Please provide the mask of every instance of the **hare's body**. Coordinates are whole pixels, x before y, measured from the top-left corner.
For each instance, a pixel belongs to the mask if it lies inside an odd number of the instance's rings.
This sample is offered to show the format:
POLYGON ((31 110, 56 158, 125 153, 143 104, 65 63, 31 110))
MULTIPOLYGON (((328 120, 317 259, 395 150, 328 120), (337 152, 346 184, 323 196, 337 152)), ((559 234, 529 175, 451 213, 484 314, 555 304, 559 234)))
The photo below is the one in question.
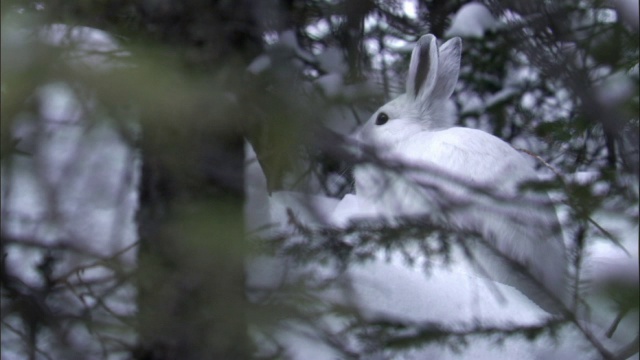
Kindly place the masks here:
POLYGON ((529 159, 506 143, 494 136, 479 130, 447 126, 444 114, 445 105, 456 84, 460 65, 461 40, 454 38, 438 48, 435 37, 427 35, 421 38, 413 52, 406 87, 406 93, 380 108, 356 135, 362 143, 375 148, 377 156, 392 168, 372 164, 360 166, 355 170, 356 193, 377 209, 376 213, 390 219, 400 216, 425 216, 437 221, 443 221, 455 228, 480 234, 485 241, 473 246, 480 254, 480 263, 494 279, 514 285, 548 309, 553 297, 560 299, 564 297, 566 265, 564 246, 557 217, 545 194, 519 191, 521 183, 537 179, 529 159), (522 265, 534 278, 515 270, 522 265))
MULTIPOLYGON (((365 198, 377 209, 376 213, 390 219, 399 216, 426 216, 436 221, 441 220, 458 229, 478 232, 493 247, 508 258, 526 267, 530 273, 557 297, 561 297, 565 289, 565 254, 557 217, 546 195, 537 193, 520 193, 519 184, 536 179, 536 174, 528 159, 505 142, 483 131, 467 128, 456 127, 443 130, 418 132, 395 146, 387 149, 385 159, 402 165, 405 170, 397 172, 366 166, 355 169, 356 193, 365 198)), ((518 276, 502 259, 483 246, 474 248, 482 253, 479 263, 495 279, 518 287, 530 297, 537 297, 540 290, 524 276, 518 276)), ((535 301, 548 309, 553 308, 552 301, 544 301, 545 295, 541 294, 535 301)))
MULTIPOLYGON (((515 193, 518 182, 534 179, 536 175, 531 166, 530 162, 508 144, 497 138, 483 131, 467 128, 456 127, 447 129, 433 131, 422 129, 414 132, 404 140, 392 146, 385 147, 382 157, 387 161, 397 161, 405 166, 418 168, 414 171, 409 171, 409 175, 418 176, 429 171, 436 172, 433 176, 442 178, 442 186, 464 188, 464 184, 482 187, 489 186, 510 194, 515 193), (452 181, 447 181, 447 177, 453 177, 452 181)), ((356 193, 374 199, 378 198, 388 185, 377 181, 373 184, 367 178, 369 170, 365 167, 356 168, 356 193)), ((421 212, 418 208, 412 209, 410 203, 413 199, 406 199, 402 212, 421 212)), ((401 202, 405 197, 401 196, 395 199, 401 202)))

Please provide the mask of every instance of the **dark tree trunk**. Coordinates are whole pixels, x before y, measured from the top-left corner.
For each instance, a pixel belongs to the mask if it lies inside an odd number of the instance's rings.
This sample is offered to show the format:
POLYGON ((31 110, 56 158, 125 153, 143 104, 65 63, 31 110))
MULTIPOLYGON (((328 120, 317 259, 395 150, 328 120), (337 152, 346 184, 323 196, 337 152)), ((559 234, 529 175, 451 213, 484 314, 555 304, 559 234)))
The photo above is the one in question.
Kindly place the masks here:
POLYGON ((139 345, 134 354, 137 359, 240 359, 249 357, 245 312, 243 257, 244 251, 242 210, 243 197, 241 192, 243 159, 242 138, 237 134, 229 134, 222 137, 210 137, 210 146, 195 142, 194 147, 202 147, 202 161, 188 161, 201 175, 186 173, 167 165, 155 155, 159 152, 154 148, 153 139, 145 139, 144 149, 150 146, 153 151, 146 152, 141 188, 140 231, 138 319, 139 323, 139 345))
POLYGON ((248 1, 181 2, 169 1, 156 6, 144 1, 136 9, 148 36, 176 52, 167 56, 176 56, 184 63, 187 73, 217 81, 211 88, 210 101, 195 102, 201 109, 184 109, 180 105, 162 121, 153 118, 157 113, 143 111, 141 147, 144 164, 140 188, 141 200, 139 213, 140 239, 138 283, 138 307, 139 341, 133 355, 138 359, 243 359, 251 356, 247 332, 244 269, 243 177, 244 159, 242 127, 244 120, 237 105, 217 98, 221 94, 242 91, 240 75, 242 71, 259 50, 260 41, 248 1))

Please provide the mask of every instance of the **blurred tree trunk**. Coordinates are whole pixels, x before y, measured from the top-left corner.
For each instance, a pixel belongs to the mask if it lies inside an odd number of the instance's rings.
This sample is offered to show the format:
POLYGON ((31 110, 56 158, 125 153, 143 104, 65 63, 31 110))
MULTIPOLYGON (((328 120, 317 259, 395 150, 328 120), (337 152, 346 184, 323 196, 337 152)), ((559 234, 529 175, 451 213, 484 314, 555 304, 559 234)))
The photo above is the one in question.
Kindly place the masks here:
MULTIPOLYGON (((139 213, 140 241, 138 283, 138 345, 133 354, 136 359, 241 359, 250 357, 251 351, 247 335, 244 269, 243 180, 244 157, 241 117, 235 107, 217 108, 221 101, 212 98, 210 104, 203 100, 202 109, 184 109, 177 103, 175 112, 160 120, 147 118, 143 109, 141 148, 144 163, 140 188, 141 200, 139 213)), ((146 34, 168 50, 175 48, 180 62, 203 78, 221 76, 227 78, 215 84, 232 93, 241 80, 235 77, 257 53, 261 44, 252 17, 250 1, 224 1, 202 2, 165 1, 161 3, 141 2, 136 8, 142 28, 148 30, 146 34)), ((215 91, 209 95, 213 98, 224 91, 215 91)))
MULTIPOLYGON (((59 23, 92 27, 112 32, 126 45, 130 55, 126 61, 136 65, 115 71, 95 85, 98 101, 115 113, 118 106, 133 105, 141 131, 129 139, 137 138, 143 166, 139 191, 140 205, 137 217, 140 244, 135 282, 137 286, 136 345, 131 349, 133 359, 243 359, 251 356, 247 327, 244 270, 243 176, 244 160, 241 107, 229 100, 221 100, 221 94, 231 97, 242 89, 242 80, 237 76, 260 51, 261 39, 253 18, 251 0, 231 1, 154 1, 64 2, 50 0, 37 4, 47 10, 41 14, 45 24, 59 23)), ((14 144, 3 143, 3 154, 13 151, 14 144)), ((28 9, 36 7, 29 1, 15 5, 28 9)), ((126 132, 131 123, 120 129, 126 132)))
POLYGON ((156 143, 153 135, 145 136, 142 147, 145 162, 141 185, 139 276, 138 299, 139 345, 134 355, 139 359, 240 359, 249 357, 245 312, 242 203, 243 144, 238 132, 208 137, 210 143, 196 142, 190 144, 189 140, 198 137, 194 133, 184 136, 180 145, 170 148, 183 150, 186 156, 201 154, 200 159, 184 159, 189 164, 184 168, 170 164, 171 160, 157 156, 157 146, 165 146, 162 142, 156 143))
POLYGON ((418 2, 418 8, 419 18, 423 18, 428 19, 428 32, 434 35, 438 38, 444 38, 444 33, 449 25, 451 15, 456 13, 463 5, 469 2, 465 0, 458 0, 454 1, 448 0, 422 0, 418 2))
POLYGON ((365 52, 363 47, 364 31, 364 21, 369 14, 374 8, 374 3, 369 0, 352 0, 342 3, 342 10, 345 20, 343 26, 341 26, 338 37, 342 48, 346 50, 346 57, 349 69, 349 78, 353 81, 360 81, 363 77, 364 71, 363 67, 365 60, 365 52))

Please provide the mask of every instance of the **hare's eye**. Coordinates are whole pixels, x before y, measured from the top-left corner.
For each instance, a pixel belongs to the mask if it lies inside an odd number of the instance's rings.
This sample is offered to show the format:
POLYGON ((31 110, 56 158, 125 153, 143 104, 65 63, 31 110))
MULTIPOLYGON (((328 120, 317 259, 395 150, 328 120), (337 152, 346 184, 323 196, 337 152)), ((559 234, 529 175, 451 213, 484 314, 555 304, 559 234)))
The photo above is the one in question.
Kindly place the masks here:
POLYGON ((389 117, 386 113, 382 112, 377 116, 375 123, 377 125, 382 125, 386 123, 389 119, 389 117))

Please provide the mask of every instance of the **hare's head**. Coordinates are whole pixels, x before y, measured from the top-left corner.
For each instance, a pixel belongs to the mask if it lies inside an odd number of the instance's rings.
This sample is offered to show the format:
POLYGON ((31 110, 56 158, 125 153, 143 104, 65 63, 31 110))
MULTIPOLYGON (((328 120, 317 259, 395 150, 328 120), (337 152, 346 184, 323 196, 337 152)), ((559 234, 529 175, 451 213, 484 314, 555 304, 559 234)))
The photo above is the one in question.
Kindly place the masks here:
POLYGON ((359 138, 364 143, 370 145, 394 146, 417 132, 444 128, 448 125, 446 120, 445 109, 447 101, 451 95, 457 82, 460 68, 461 41, 458 37, 451 39, 438 48, 435 36, 430 34, 421 36, 412 53, 406 84, 406 93, 389 102, 376 111, 360 131, 359 138))

